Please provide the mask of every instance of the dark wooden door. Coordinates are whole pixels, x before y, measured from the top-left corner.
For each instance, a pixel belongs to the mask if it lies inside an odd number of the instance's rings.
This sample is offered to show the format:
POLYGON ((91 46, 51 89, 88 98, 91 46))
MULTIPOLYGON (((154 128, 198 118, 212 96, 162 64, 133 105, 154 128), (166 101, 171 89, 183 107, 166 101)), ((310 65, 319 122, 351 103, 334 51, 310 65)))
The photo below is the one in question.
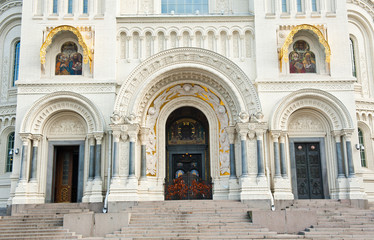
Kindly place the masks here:
POLYGON ((297 184, 298 199, 324 199, 323 190, 323 185, 321 168, 320 153, 320 148, 319 143, 295 143, 295 158, 296 162, 297 184))
POLYGON ((79 149, 75 146, 65 146, 63 147, 56 147, 55 151, 56 151, 55 179, 55 199, 54 197, 56 203, 63 202, 76 202, 77 194, 77 183, 78 153, 79 149))
POLYGON ((195 176, 201 178, 202 176, 202 158, 201 154, 190 154, 186 153, 184 154, 173 154, 172 157, 172 166, 173 164, 172 171, 173 175, 172 178, 174 179, 185 174, 190 173, 195 176))

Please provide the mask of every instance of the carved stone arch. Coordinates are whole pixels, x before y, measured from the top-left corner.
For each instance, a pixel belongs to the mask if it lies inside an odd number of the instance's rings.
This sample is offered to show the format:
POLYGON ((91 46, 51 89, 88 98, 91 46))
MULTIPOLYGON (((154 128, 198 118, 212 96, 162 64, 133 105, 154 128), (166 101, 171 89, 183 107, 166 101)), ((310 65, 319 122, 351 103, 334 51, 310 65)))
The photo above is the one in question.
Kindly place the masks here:
POLYGON ((140 38, 142 33, 142 32, 141 28, 139 28, 135 27, 137 28, 132 28, 130 32, 129 33, 130 35, 128 36, 132 36, 135 34, 133 33, 138 33, 140 38))
POLYGON ((117 38, 120 37, 122 33, 124 33, 128 36, 131 36, 129 34, 129 30, 126 28, 120 28, 117 32, 117 38))
POLYGON ((233 35, 234 32, 238 32, 240 36, 241 34, 242 36, 243 32, 242 28, 239 27, 239 26, 235 26, 229 29, 229 34, 232 35, 233 35))
POLYGON ((167 36, 170 36, 172 32, 175 32, 177 36, 180 36, 180 31, 179 33, 180 30, 176 27, 172 27, 168 29, 167 30, 167 36))
POLYGON ((218 32, 216 28, 214 27, 208 27, 207 29, 206 27, 205 34, 206 35, 208 35, 209 32, 213 32, 214 34, 214 36, 218 36, 219 33, 218 32))
MULTIPOLYGON (((228 90, 233 99, 238 99, 239 106, 240 112, 247 112, 243 116, 253 113, 262 112, 260 101, 256 90, 251 81, 241 69, 234 63, 228 59, 214 52, 197 48, 178 48, 164 51, 154 55, 146 60, 134 70, 122 85, 115 103, 114 112, 122 117, 125 117, 135 113, 133 103, 137 102, 138 95, 142 90, 146 86, 156 78, 167 72, 177 69, 186 68, 201 70, 211 73, 219 77, 220 81, 228 86, 228 90)), ((121 122, 118 118, 117 121, 121 122)))
POLYGON ((188 32, 190 36, 193 36, 194 33, 190 27, 188 27, 184 26, 180 31, 180 33, 181 37, 184 33, 184 32, 188 32))
POLYGON ((227 27, 219 27, 217 30, 218 33, 221 34, 221 32, 225 32, 228 36, 230 33, 230 29, 227 27))
POLYGON ((104 132, 104 121, 101 114, 96 107, 90 100, 83 96, 79 94, 71 92, 57 92, 45 96, 40 99, 33 104, 30 109, 25 116, 21 125, 21 132, 25 133, 40 134, 44 125, 49 118, 55 114, 64 111, 69 111, 74 112, 78 114, 86 121, 87 125, 87 133, 104 132))
POLYGON ((237 107, 241 105, 237 98, 231 95, 230 91, 226 90, 230 87, 216 80, 218 77, 208 72, 200 71, 197 72, 197 69, 184 69, 179 68, 166 73, 156 78, 146 86, 141 88, 143 90, 137 95, 138 97, 132 105, 134 110, 137 110, 136 115, 140 117, 140 124, 144 126, 146 123, 147 112, 155 99, 160 96, 161 92, 172 88, 176 86, 184 87, 184 85, 188 85, 187 87, 191 86, 193 91, 194 86, 199 86, 215 94, 221 101, 227 112, 230 124, 234 124, 240 111, 237 107))
POLYGON ((87 134, 87 127, 86 121, 81 115, 76 112, 70 111, 64 111, 55 114, 48 119, 44 125, 42 131, 44 135, 48 136, 48 138, 75 138, 80 137, 84 139, 87 134))
POLYGON ((315 110, 323 114, 327 118, 331 125, 332 130, 353 129, 353 123, 349 112, 343 103, 337 98, 331 94, 317 89, 303 89, 290 94, 284 98, 275 106, 273 114, 271 118, 271 130, 277 130, 288 131, 288 124, 290 116, 296 111, 300 109, 310 108, 315 110))
POLYGON ((157 36, 156 33, 155 29, 148 27, 144 29, 143 30, 141 34, 141 36, 146 36, 146 35, 148 32, 151 33, 152 38, 153 37, 157 36))
POLYGON ((292 113, 290 117, 287 125, 287 129, 289 134, 295 133, 308 134, 321 134, 325 135, 326 133, 331 131, 332 127, 330 123, 326 118, 325 115, 316 110, 307 108, 309 109, 299 109, 292 113))
POLYGON ((204 28, 200 27, 195 27, 193 30, 193 35, 195 36, 197 32, 200 32, 203 36, 205 33, 205 32, 204 28))

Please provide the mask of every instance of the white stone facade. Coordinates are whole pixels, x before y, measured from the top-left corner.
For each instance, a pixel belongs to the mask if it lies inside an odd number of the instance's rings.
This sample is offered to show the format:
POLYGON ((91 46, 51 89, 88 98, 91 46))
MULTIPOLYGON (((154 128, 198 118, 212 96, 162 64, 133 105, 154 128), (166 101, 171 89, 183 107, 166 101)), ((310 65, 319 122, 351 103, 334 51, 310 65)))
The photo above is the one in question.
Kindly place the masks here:
POLYGON ((174 111, 183 107, 196 108, 205 115, 209 126, 208 148, 209 174, 213 182, 213 199, 270 200, 289 200, 299 198, 297 144, 315 143, 319 148, 319 161, 322 186, 322 198, 374 200, 374 143, 373 139, 374 91, 373 53, 374 23, 374 3, 370 0, 300 0, 280 0, 248 1, 208 0, 208 12, 196 11, 190 14, 180 14, 176 11, 163 13, 162 0, 74 0, 70 1, 36 0, 0 0, 0 205, 53 202, 56 168, 56 149, 62 146, 76 146, 79 150, 77 201, 90 202, 103 202, 108 189, 108 202, 165 200, 164 184, 168 169, 167 128, 168 119, 174 111), (81 75, 57 75, 56 60, 66 43, 71 43, 82 58, 81 75), (297 62, 293 57, 297 41, 308 45, 299 73, 294 73, 297 62), (13 87, 16 44, 20 39, 19 76, 13 87), (307 73, 307 51, 312 58, 313 73, 307 73), (9 152, 13 158, 12 172, 6 172, 9 152), (13 149, 8 149, 9 135, 15 132, 13 149))

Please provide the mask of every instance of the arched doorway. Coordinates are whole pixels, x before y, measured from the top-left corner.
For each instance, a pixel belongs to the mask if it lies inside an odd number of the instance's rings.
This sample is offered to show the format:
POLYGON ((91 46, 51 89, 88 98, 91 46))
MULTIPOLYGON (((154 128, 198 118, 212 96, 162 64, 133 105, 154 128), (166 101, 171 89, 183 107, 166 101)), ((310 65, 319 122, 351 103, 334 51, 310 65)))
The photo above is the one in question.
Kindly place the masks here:
POLYGON ((165 199, 211 199, 211 183, 209 153, 209 124, 205 115, 199 110, 193 107, 182 107, 173 111, 168 118, 166 125, 166 176, 165 180, 166 184, 165 195, 165 199))

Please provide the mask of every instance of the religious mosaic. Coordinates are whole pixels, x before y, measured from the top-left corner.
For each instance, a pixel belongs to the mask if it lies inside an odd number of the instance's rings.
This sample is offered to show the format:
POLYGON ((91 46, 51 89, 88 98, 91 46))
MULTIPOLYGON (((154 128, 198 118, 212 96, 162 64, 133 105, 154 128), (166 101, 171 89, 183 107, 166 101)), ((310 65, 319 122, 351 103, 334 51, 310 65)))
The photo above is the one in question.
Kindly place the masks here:
POLYGON ((67 42, 62 45, 61 49, 61 53, 59 53, 56 57, 55 75, 82 75, 82 56, 79 52, 78 54, 78 49, 76 44, 72 42, 67 42))
POLYGON ((290 69, 290 73, 316 73, 316 62, 314 53, 310 51, 310 48, 308 43, 304 41, 300 40, 295 42, 293 46, 293 50, 290 54, 289 57, 290 69))

